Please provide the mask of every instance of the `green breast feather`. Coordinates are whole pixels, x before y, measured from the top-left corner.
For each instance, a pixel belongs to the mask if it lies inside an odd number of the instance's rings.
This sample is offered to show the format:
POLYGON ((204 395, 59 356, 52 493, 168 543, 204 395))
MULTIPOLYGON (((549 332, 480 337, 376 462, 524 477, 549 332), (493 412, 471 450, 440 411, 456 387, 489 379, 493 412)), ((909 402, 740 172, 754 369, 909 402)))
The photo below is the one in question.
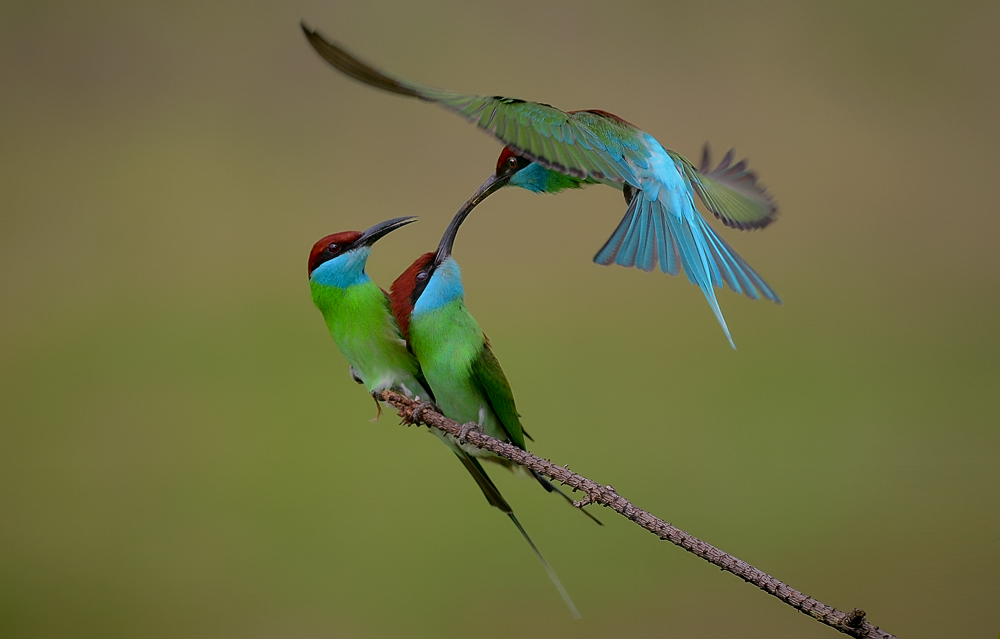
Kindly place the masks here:
POLYGON ((360 375, 369 391, 406 387, 411 392, 420 394, 419 364, 408 350, 397 326, 384 293, 371 282, 343 289, 325 286, 311 282, 313 301, 323 315, 331 335, 344 356, 360 375))

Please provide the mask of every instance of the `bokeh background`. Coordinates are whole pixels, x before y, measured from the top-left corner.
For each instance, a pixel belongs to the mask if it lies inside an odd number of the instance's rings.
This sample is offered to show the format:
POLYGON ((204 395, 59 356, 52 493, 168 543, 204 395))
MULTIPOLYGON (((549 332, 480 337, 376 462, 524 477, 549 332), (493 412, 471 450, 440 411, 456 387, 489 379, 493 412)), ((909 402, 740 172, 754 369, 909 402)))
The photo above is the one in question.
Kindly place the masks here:
POLYGON ((740 350, 731 351, 699 291, 682 279, 590 263, 624 211, 620 193, 603 188, 546 197, 510 190, 493 197, 469 220, 456 244, 470 307, 495 344, 539 453, 615 487, 638 504, 833 606, 865 608, 874 622, 903 637, 995 637, 1000 627, 1000 405, 997 161, 1000 138, 1000 5, 994 2, 514 2, 2 3, 0 15, 0 635, 6 637, 510 637, 832 637, 837 633, 608 512, 600 529, 527 480, 492 473, 577 602, 584 619, 574 622, 513 526, 487 504, 449 452, 422 429, 400 428, 391 412, 372 424, 373 402, 355 385, 309 298, 305 257, 318 237, 404 214, 422 219, 377 245, 368 272, 383 285, 437 241, 450 216, 491 170, 501 146, 445 111, 354 84, 322 63, 299 32, 300 18, 401 77, 462 91, 502 94, 618 113, 694 159, 707 139, 718 154, 736 145, 780 201, 781 218, 765 232, 722 234, 784 297, 781 307, 722 293, 720 300, 740 350))

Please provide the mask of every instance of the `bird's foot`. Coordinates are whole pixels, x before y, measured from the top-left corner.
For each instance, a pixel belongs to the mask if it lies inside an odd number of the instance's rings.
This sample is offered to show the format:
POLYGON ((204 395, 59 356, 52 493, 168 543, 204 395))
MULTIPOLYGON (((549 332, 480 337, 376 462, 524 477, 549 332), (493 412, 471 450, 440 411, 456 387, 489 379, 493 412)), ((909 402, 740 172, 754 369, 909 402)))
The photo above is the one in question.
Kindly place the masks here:
POLYGON ((468 443, 467 437, 469 433, 475 431, 481 433, 483 432, 481 425, 475 422, 469 422, 462 425, 457 439, 462 443, 468 443))
MULTIPOLYGON (((381 393, 375 391, 370 394, 376 405, 377 411, 377 415, 372 419, 368 421, 375 422, 379 420, 382 414, 381 404, 380 401, 381 393)), ((353 366, 352 371, 353 373, 353 366)))
POLYGON ((426 402, 420 401, 409 413, 405 420, 413 425, 419 425, 421 419, 421 415, 424 410, 429 408, 433 410, 434 406, 431 402, 426 402))

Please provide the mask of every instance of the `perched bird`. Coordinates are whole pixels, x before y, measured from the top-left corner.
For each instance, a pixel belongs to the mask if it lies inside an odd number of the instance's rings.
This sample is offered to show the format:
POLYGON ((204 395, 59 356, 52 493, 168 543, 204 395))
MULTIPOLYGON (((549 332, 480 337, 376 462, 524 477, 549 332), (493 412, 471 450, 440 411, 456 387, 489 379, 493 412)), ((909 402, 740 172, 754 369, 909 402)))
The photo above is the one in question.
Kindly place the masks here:
MULTIPOLYGON (((450 224, 440 242, 437 251, 423 254, 395 280, 390 289, 392 311, 411 351, 419 362, 435 403, 447 417, 469 426, 473 424, 488 435, 524 449, 527 435, 523 430, 509 383, 484 333, 465 306, 460 268, 451 255, 457 231, 468 213, 464 207, 450 224)), ((578 616, 576 609, 556 575, 508 506, 490 501, 507 514, 536 554, 574 615, 578 616)), ((521 468, 489 452, 465 443, 459 438, 447 436, 450 443, 475 459, 480 458, 515 469, 521 468)), ((549 492, 556 492, 572 504, 572 499, 539 474, 532 472, 532 476, 549 492)), ((596 522, 601 523, 586 511, 581 511, 596 522)))
MULTIPOLYGON (((409 396, 434 402, 435 398, 417 360, 409 349, 392 312, 388 295, 374 284, 365 271, 368 256, 373 243, 390 232, 414 221, 414 217, 401 217, 385 221, 363 232, 349 231, 329 235, 316 242, 310 253, 308 267, 313 302, 322 313, 333 338, 349 363, 351 376, 374 394, 386 389, 396 390, 409 396)), ((454 440, 435 428, 435 433, 449 446, 476 482, 490 504, 507 514, 541 560, 575 615, 576 611, 558 580, 514 514, 512 509, 471 451, 481 453, 480 449, 470 446, 463 448, 454 440)), ((539 475, 538 479, 548 491, 558 490, 539 475)), ((523 448, 523 434, 518 425, 519 445, 523 448)))
MULTIPOLYGON (((314 303, 323 315, 334 341, 349 362, 351 376, 373 394, 389 389, 398 391, 412 398, 435 401, 421 370, 418 361, 410 351, 392 312, 388 295, 368 278, 365 268, 372 244, 390 232, 414 221, 414 217, 401 217, 385 221, 363 232, 349 231, 329 235, 316 242, 310 253, 309 262, 310 286, 314 303)), ((477 461, 438 431, 434 430, 456 454, 481 488, 490 504, 508 513, 512 510, 477 461)))
POLYGON ((732 347, 736 348, 712 288, 726 286, 753 299, 764 298, 780 304, 778 296, 736 252, 716 234, 696 209, 693 197, 696 192, 706 207, 726 226, 743 230, 763 228, 775 220, 777 205, 743 160, 734 164, 732 151, 712 170, 706 145, 700 168, 622 118, 601 110, 563 111, 546 104, 496 96, 464 95, 394 78, 365 63, 303 24, 302 28, 311 45, 330 64, 352 78, 390 92, 438 104, 461 115, 505 143, 494 172, 467 202, 470 209, 503 186, 515 186, 542 193, 554 193, 592 183, 602 183, 622 190, 628 205, 624 218, 593 260, 602 265, 615 264, 650 271, 658 265, 663 272, 676 276, 682 267, 691 282, 701 288, 732 347))
POLYGON ((314 244, 308 262, 310 286, 313 302, 322 314, 332 337, 349 363, 352 377, 374 394, 390 388, 411 397, 431 398, 417 361, 409 351, 392 314, 387 294, 371 281, 365 270, 372 245, 390 232, 415 221, 416 217, 398 217, 378 224, 363 232, 347 231, 326 236, 314 244))

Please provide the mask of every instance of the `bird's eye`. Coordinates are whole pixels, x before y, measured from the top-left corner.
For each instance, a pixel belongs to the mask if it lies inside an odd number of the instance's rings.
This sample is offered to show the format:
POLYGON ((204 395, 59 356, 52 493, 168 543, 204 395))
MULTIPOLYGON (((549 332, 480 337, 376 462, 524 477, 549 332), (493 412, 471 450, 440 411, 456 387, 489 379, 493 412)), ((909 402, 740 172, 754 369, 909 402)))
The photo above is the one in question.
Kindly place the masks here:
POLYGON ((416 275, 416 280, 419 281, 423 281, 427 279, 429 274, 425 271, 419 271, 416 275))
POLYGON ((511 156, 507 161, 508 166, 512 168, 517 168, 519 161, 517 157, 515 156, 511 156))
POLYGON ((338 253, 341 247, 336 243, 330 243, 327 248, 327 250, 331 253, 338 253))

